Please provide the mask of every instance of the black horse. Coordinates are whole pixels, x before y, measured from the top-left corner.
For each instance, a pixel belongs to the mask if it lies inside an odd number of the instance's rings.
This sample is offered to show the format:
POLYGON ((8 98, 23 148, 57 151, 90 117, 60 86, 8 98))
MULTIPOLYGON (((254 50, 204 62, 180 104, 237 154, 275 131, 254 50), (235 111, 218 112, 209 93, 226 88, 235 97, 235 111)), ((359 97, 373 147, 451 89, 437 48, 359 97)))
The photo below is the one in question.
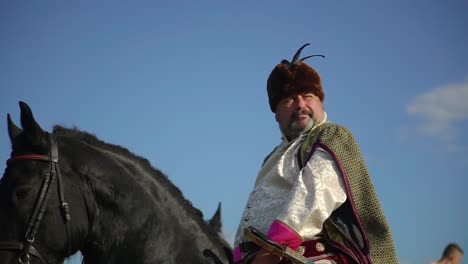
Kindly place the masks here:
POLYGON ((17 127, 8 114, 8 131, 12 146, 12 152, 0 184, 0 264, 17 263, 62 263, 67 257, 81 250, 84 263, 229 263, 231 258, 230 248, 214 229, 204 221, 201 212, 192 206, 162 172, 152 167, 146 159, 137 156, 122 147, 103 142, 91 134, 74 129, 68 129, 58 126, 54 127, 53 133, 44 132, 35 120, 31 110, 27 104, 20 102, 22 129, 17 127))

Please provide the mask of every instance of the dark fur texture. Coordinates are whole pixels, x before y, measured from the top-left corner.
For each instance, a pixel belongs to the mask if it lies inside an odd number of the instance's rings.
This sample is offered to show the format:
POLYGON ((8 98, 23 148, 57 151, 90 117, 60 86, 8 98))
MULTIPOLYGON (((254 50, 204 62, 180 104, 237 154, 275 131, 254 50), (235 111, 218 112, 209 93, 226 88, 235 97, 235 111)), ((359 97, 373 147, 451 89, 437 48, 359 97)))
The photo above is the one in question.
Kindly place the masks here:
MULTIPOLYGON (((204 256, 204 252, 212 252, 224 263, 229 263, 230 249, 224 240, 220 238, 216 231, 203 220, 201 212, 192 205, 162 172, 152 167, 148 160, 137 156, 120 146, 106 143, 92 135, 82 131, 56 126, 53 132, 57 137, 59 144, 59 164, 63 180, 65 198, 70 205, 71 215, 70 227, 71 233, 67 236, 65 225, 58 209, 58 193, 54 184, 43 221, 39 227, 37 237, 34 245, 49 263, 60 263, 68 256, 80 250, 83 254, 85 263, 215 263, 213 259, 204 256), (68 252, 69 245, 73 249, 68 252)), ((15 162, 7 167, 0 184, 0 240, 23 241, 24 233, 43 177, 49 168, 46 162, 26 160, 15 162)), ((26 104, 20 103, 23 130, 15 127, 9 118, 9 133, 12 143, 12 156, 23 153, 48 154, 49 144, 47 135, 34 120, 32 113, 26 104)), ((11 262, 15 255, 9 252, 0 251, 0 263, 17 263, 11 262)), ((215 216, 214 223, 220 227, 215 216)))

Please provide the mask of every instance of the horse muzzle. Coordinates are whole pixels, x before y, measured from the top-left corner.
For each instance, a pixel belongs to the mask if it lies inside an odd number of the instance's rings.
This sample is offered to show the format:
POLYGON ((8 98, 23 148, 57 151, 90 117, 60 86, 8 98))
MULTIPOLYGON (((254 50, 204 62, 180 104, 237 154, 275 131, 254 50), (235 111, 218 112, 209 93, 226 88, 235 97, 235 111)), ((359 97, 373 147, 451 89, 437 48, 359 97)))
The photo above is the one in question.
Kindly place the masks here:
POLYGON ((7 241, 0 241, 0 263, 5 264, 11 264, 15 263, 24 264, 32 264, 33 259, 39 260, 39 263, 48 264, 43 257, 35 247, 31 244, 25 244, 21 242, 7 241))

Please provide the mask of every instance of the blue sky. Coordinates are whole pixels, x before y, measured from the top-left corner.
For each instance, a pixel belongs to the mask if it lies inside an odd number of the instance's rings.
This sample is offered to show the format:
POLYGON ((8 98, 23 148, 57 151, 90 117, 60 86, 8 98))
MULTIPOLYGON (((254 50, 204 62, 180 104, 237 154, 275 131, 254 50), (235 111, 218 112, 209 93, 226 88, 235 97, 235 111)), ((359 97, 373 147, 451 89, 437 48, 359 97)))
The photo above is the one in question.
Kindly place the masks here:
MULTIPOLYGON (((445 245, 453 241, 459 243, 466 251, 468 247, 468 215, 467 196, 468 142, 465 137, 468 131, 468 15, 468 2, 459 0, 370 1, 138 1, 0 1, 0 160, 8 160, 10 149, 6 125, 6 113, 19 123, 19 100, 27 102, 44 129, 50 130, 55 123, 91 132, 109 143, 122 145, 162 170, 208 218, 214 212, 218 203, 222 201, 224 233, 231 240, 262 160, 280 140, 278 127, 268 106, 265 81, 273 67, 283 59, 290 59, 301 44, 311 42, 302 55, 323 54, 327 57, 307 60, 321 75, 326 96, 325 106, 330 120, 349 127, 357 139, 391 227, 400 261, 404 264, 426 263, 439 257, 445 245)), ((2 161, 0 171, 6 168, 2 161)))

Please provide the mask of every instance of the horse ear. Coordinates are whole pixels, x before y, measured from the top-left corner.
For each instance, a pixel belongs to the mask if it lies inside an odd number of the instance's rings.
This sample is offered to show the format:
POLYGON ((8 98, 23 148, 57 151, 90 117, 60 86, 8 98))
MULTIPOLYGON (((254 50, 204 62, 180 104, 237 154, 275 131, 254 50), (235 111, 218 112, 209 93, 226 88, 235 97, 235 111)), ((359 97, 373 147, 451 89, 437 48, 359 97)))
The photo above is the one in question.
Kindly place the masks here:
POLYGON ((13 141, 22 131, 22 129, 16 126, 12 120, 10 114, 7 114, 8 130, 10 141, 13 142, 13 141))
POLYGON ((45 133, 39 125, 34 118, 31 110, 29 106, 25 103, 21 101, 19 103, 21 111, 21 123, 27 137, 33 144, 40 144, 42 141, 45 135, 45 133))
POLYGON ((217 232, 221 232, 222 225, 221 220, 221 201, 218 205, 217 211, 215 213, 212 218, 211 218, 208 223, 212 228, 214 230, 217 232))

